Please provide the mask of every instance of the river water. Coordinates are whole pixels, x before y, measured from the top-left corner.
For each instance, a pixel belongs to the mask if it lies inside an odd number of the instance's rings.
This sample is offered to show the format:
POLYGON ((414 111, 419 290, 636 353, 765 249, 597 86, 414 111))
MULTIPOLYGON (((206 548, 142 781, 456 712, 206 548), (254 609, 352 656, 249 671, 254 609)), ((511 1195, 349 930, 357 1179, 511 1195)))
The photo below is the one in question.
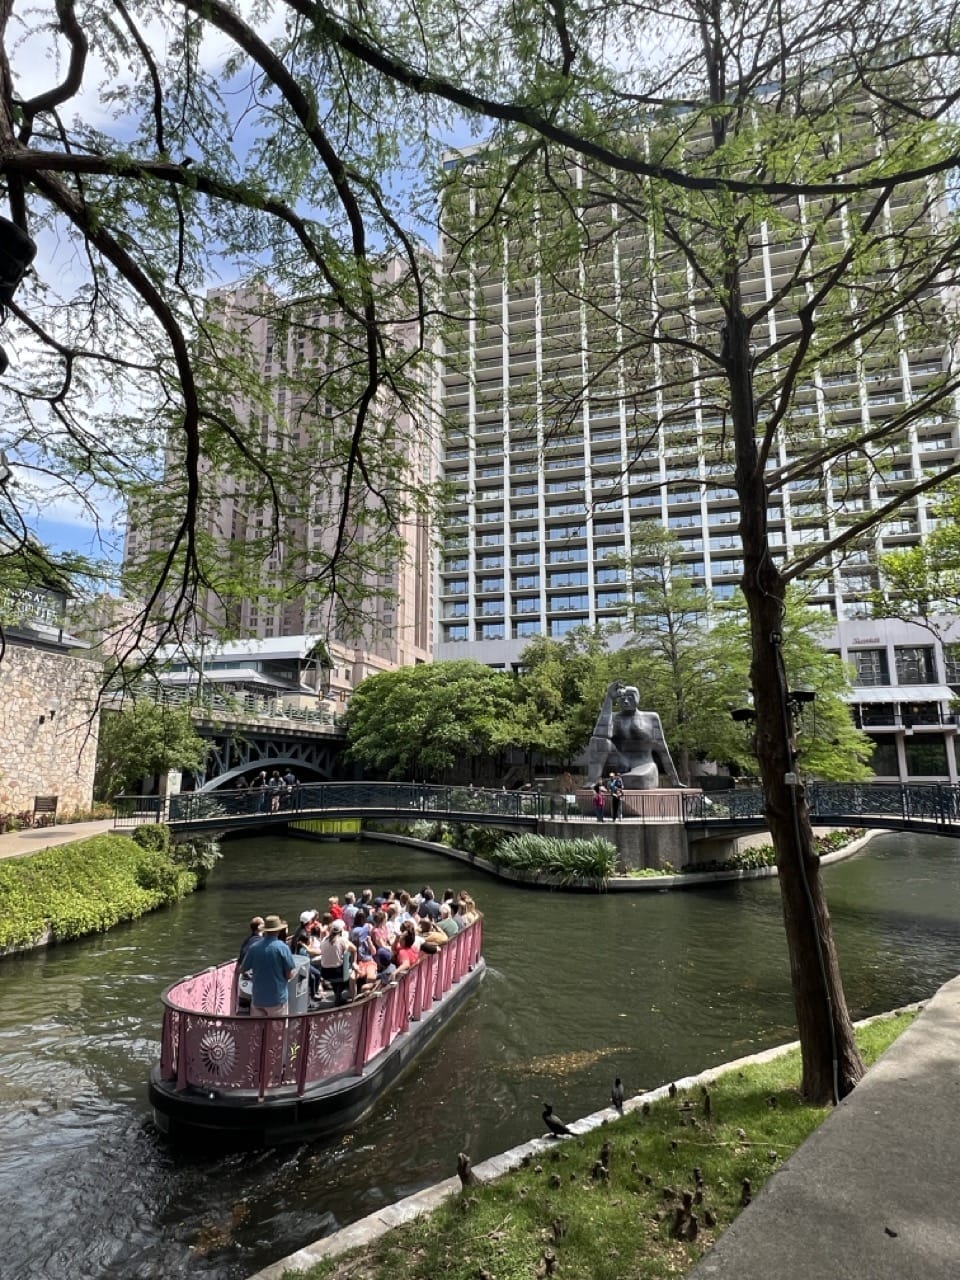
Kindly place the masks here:
MULTIPOLYGON (((387 844, 248 839, 229 843, 207 889, 172 908, 99 936, 0 962, 0 1279, 132 1280, 186 1277, 237 1280, 322 1235, 455 1171, 456 1152, 467 1151, 475 1162, 539 1134, 544 1099, 568 1120, 606 1105, 615 1074, 631 1093, 795 1037, 777 883, 775 879, 678 892, 585 896, 514 888, 438 855, 387 844), (146 1076, 158 1054, 162 988, 178 978, 235 954, 252 914, 279 911, 288 920, 350 887, 420 887, 471 889, 485 915, 486 978, 452 1024, 365 1119, 344 1137, 291 1150, 224 1157, 188 1157, 167 1146, 152 1127, 146 1094, 146 1076)), ((824 871, 849 1006, 857 1018, 922 998, 960 971, 960 842, 904 835, 878 837, 859 855, 824 871)))

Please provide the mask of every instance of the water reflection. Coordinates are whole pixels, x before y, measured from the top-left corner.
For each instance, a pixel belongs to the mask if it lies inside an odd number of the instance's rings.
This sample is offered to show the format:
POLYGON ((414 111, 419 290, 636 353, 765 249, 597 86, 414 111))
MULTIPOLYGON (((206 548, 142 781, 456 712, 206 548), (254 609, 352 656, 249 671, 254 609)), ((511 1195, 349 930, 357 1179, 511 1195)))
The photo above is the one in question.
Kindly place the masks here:
MULTIPOLYGON (((589 898, 511 888, 432 855, 385 845, 322 845, 275 839, 232 843, 206 893, 102 937, 3 962, 0 992, 0 1115, 6 1140, 0 1148, 0 1274, 162 1280, 197 1275, 236 1280, 320 1235, 453 1172, 456 1151, 467 1150, 476 1161, 539 1133, 543 1099, 567 1118, 605 1106, 616 1073, 633 1092, 794 1035, 777 885, 764 881, 694 892, 589 898), (160 991, 175 979, 236 952, 251 914, 281 911, 288 919, 350 886, 418 886, 424 882, 470 888, 485 911, 488 975, 452 1025, 367 1118, 341 1139, 296 1150, 206 1159, 185 1156, 161 1142, 149 1120, 144 1080, 159 1051, 160 991)), ((959 970, 960 845, 946 840, 882 836, 862 855, 825 872, 848 1000, 855 1017, 924 997, 959 970)))

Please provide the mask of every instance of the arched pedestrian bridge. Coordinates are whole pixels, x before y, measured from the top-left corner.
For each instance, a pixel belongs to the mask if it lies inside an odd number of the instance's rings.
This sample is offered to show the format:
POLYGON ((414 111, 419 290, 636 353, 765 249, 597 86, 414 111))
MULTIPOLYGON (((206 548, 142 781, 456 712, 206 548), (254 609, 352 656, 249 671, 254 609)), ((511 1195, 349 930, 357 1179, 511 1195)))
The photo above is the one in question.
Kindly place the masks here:
MULTIPOLYGON (((583 823, 587 829, 597 830, 586 791, 575 796, 531 791, 503 791, 412 783, 346 782, 301 784, 271 800, 270 794, 220 789, 171 795, 165 804, 159 797, 117 797, 116 826, 130 827, 153 821, 166 821, 178 832, 225 832, 280 827, 315 819, 426 820, 532 830, 583 823)), ((811 783, 805 788, 812 820, 815 826, 844 826, 916 831, 960 838, 960 787, 946 784, 851 784, 811 783)), ((697 841, 766 829, 763 794, 757 789, 706 794, 695 790, 658 790, 626 794, 622 826, 683 825, 690 840, 697 841)), ((612 832, 611 824, 600 829, 612 832)))

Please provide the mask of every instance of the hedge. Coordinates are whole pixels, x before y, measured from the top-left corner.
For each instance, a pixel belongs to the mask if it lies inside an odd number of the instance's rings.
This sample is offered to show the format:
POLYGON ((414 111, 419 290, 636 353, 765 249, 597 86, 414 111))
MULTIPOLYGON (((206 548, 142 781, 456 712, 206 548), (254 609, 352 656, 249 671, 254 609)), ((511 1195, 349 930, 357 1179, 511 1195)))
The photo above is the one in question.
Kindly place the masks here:
POLYGON ((133 919, 179 899, 195 889, 203 877, 177 859, 175 853, 145 848, 130 836, 108 833, 42 850, 34 855, 0 860, 0 950, 28 948, 48 938, 61 941, 107 930, 121 921, 133 919))

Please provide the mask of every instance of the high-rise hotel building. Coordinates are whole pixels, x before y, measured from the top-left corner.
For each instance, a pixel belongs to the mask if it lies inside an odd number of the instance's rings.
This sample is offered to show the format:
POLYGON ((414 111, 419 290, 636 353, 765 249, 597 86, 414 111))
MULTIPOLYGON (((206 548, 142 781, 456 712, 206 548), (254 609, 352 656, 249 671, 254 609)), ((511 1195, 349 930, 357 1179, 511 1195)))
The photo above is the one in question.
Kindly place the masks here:
MULTIPOLYGON (((467 177, 441 248, 449 307, 460 320, 460 337, 444 363, 443 402, 447 427, 442 467, 449 488, 439 565, 437 658, 473 658, 510 670, 533 636, 561 637, 574 628, 599 626, 613 631, 627 623, 629 606, 626 569, 651 522, 677 535, 672 569, 722 600, 734 595, 742 570, 731 444, 723 396, 695 358, 633 340, 653 312, 719 350, 721 313, 676 251, 647 224, 600 200, 587 210, 599 232, 579 262, 575 242, 567 268, 542 265, 534 234, 502 217, 498 251, 484 257, 484 239, 470 234, 490 213, 467 177)), ((793 395, 790 428, 809 437, 856 433, 864 442, 858 454, 782 487, 770 501, 769 525, 774 554, 791 558, 838 531, 960 452, 955 406, 913 414, 894 438, 871 443, 871 432, 942 379, 949 357, 943 340, 918 341, 894 318, 885 341, 851 350, 848 361, 812 367, 793 395)), ((916 543, 930 526, 929 503, 920 496, 808 580, 812 604, 842 620, 868 616, 879 552, 916 543)), ((741 277, 747 309, 773 299, 796 270, 801 252, 816 266, 817 248, 806 243, 803 200, 782 204, 779 235, 760 229, 741 277)), ((797 327, 796 290, 788 291, 763 319, 762 341, 771 345, 797 327)), ((452 175, 484 161, 476 152, 449 159, 452 175)), ((780 467, 791 461, 785 437, 769 463, 780 467)), ((834 241, 848 233, 839 213, 827 231, 834 241)), ((572 185, 582 182, 574 161, 565 170, 572 185)), ((936 200, 924 216, 941 216, 936 200)))
MULTIPOLYGON (((268 406, 237 400, 236 412, 258 431, 266 456, 294 458, 282 473, 301 477, 295 492, 280 490, 276 504, 253 497, 244 480, 216 472, 205 459, 204 533, 222 547, 225 562, 233 544, 271 545, 262 562, 261 578, 266 587, 279 578, 285 563, 305 566, 303 594, 281 599, 271 594, 223 597, 213 589, 201 590, 196 611, 210 631, 265 641, 306 635, 323 638, 336 662, 336 686, 344 696, 368 674, 431 660, 434 636, 434 533, 427 512, 413 512, 401 522, 399 546, 389 558, 368 548, 378 497, 372 494, 355 504, 347 530, 347 571, 359 575, 365 596, 360 607, 342 608, 309 582, 309 566, 331 553, 344 504, 344 450, 336 441, 350 434, 349 396, 342 392, 336 404, 315 389, 338 377, 357 347, 335 307, 305 300, 293 318, 274 319, 270 296, 259 286, 241 284, 209 291, 206 313, 229 333, 242 335, 246 359, 253 360, 274 402, 268 406), (267 538, 277 518, 280 523, 280 539, 267 538)), ((394 453, 394 473, 413 488, 427 487, 436 480, 437 437, 436 400, 426 373, 422 395, 411 396, 401 409, 382 400, 371 410, 369 435, 378 440, 380 426, 394 453), (423 407, 423 417, 415 417, 414 404, 423 407)), ((131 512, 124 560, 133 562, 156 536, 148 511, 131 512)), ((391 340, 412 347, 419 340, 415 323, 392 325, 391 340)), ((385 292, 403 268, 394 260, 383 267, 385 292)), ((166 465, 178 465, 171 452, 166 465)))

